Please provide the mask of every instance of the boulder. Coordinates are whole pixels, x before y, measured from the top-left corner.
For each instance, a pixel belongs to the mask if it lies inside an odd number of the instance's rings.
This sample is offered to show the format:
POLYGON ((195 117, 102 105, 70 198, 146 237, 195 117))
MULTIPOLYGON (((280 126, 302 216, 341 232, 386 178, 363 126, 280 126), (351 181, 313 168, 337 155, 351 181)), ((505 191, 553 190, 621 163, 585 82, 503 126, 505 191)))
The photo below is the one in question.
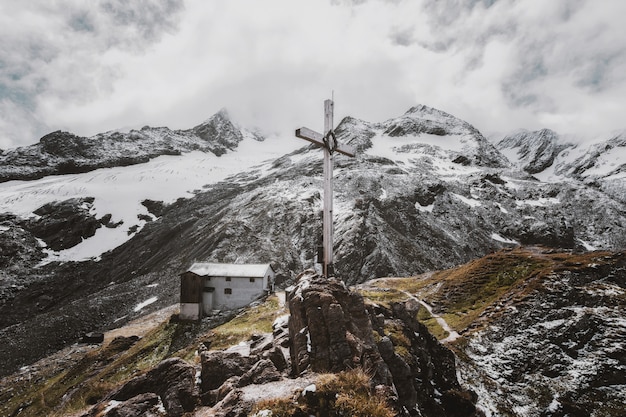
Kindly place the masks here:
POLYGON ((280 373, 270 359, 262 359, 256 363, 243 375, 239 381, 238 386, 241 387, 252 384, 264 384, 268 382, 280 380, 282 377, 280 373))
POLYGON ((159 399, 159 395, 152 393, 144 393, 136 396, 117 405, 104 414, 103 417, 134 417, 138 416, 147 417, 161 417, 163 416, 162 412, 158 409, 159 399))
POLYGON ((219 388, 226 380, 233 376, 242 376, 255 365, 259 358, 256 356, 243 356, 237 352, 215 351, 205 351, 201 353, 201 384, 200 388, 203 393, 219 388))
POLYGON ((179 358, 170 358, 163 361, 145 374, 131 380, 107 397, 108 400, 127 401, 139 395, 152 393, 160 397, 168 416, 179 417, 185 412, 194 410, 198 401, 198 394, 195 382, 196 368, 179 358))

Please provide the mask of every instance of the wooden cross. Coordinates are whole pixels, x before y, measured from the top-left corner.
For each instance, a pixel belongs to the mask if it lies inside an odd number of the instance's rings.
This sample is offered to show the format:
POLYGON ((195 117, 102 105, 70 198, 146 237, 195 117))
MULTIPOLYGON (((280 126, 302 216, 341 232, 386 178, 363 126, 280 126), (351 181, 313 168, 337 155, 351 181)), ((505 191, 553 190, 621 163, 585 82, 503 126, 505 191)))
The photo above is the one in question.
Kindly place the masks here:
POLYGON ((333 155, 335 151, 351 157, 355 157, 355 152, 352 147, 345 145, 340 145, 337 141, 333 129, 333 116, 334 102, 331 100, 325 100, 324 105, 324 135, 320 134, 310 129, 303 127, 295 131, 295 136, 313 143, 324 149, 324 162, 323 166, 324 182, 323 225, 323 252, 322 269, 324 277, 329 277, 334 276, 333 257, 333 188, 332 184, 333 176, 333 155))

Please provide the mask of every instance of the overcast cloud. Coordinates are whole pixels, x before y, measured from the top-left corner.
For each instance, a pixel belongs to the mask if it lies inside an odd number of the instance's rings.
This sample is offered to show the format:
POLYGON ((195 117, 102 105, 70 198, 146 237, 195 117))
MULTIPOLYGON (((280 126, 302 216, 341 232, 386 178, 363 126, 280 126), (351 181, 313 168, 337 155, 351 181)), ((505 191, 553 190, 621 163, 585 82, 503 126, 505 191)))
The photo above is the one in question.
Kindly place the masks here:
POLYGON ((626 42, 623 19, 626 14, 626 0, 353 0, 210 0, 101 0, 97 1, 67 0, 2 0, 0 7, 0 149, 31 144, 50 131, 61 129, 88 136, 111 129, 140 127, 146 125, 188 128, 198 124, 225 106, 240 123, 285 135, 302 125, 322 129, 322 102, 335 90, 336 123, 347 114, 370 121, 381 121, 400 115, 413 105, 424 104, 444 110, 475 125, 483 133, 542 128, 588 137, 626 128, 626 42))

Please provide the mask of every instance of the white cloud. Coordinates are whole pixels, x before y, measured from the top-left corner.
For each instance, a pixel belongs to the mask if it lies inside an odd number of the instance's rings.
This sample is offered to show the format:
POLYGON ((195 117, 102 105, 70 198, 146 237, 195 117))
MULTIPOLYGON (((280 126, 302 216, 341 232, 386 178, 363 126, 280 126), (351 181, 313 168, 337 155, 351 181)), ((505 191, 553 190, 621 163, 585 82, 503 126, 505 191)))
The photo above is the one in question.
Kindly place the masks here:
POLYGON ((0 38, 8 40, 0 45, 0 101, 15 114, 0 113, 0 143, 4 146, 32 143, 49 130, 65 129, 85 136, 116 128, 165 125, 175 128, 190 128, 225 106, 242 123, 259 126, 266 130, 288 132, 301 125, 321 128, 322 101, 335 91, 337 118, 348 115, 378 122, 401 114, 414 104, 421 103, 445 110, 474 124, 484 132, 547 127, 563 132, 586 134, 626 127, 623 119, 626 78, 626 38, 622 36, 621 16, 626 15, 626 3, 621 0, 479 1, 444 0, 349 1, 315 2, 300 0, 231 0, 227 2, 142 0, 137 2, 110 0, 86 3, 76 0, 54 2, 9 0, 0 4, 0 38), (16 118, 29 127, 12 128, 16 118))

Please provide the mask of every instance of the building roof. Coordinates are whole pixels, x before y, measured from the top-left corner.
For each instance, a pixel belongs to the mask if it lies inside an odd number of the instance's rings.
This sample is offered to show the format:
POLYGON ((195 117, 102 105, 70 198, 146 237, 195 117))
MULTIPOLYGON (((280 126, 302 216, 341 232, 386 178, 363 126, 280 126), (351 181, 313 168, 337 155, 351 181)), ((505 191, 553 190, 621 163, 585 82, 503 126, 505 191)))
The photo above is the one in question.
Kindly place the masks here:
POLYGON ((200 276, 212 276, 235 277, 264 277, 266 273, 271 266, 270 264, 235 264, 215 263, 195 262, 188 270, 188 271, 200 276))

